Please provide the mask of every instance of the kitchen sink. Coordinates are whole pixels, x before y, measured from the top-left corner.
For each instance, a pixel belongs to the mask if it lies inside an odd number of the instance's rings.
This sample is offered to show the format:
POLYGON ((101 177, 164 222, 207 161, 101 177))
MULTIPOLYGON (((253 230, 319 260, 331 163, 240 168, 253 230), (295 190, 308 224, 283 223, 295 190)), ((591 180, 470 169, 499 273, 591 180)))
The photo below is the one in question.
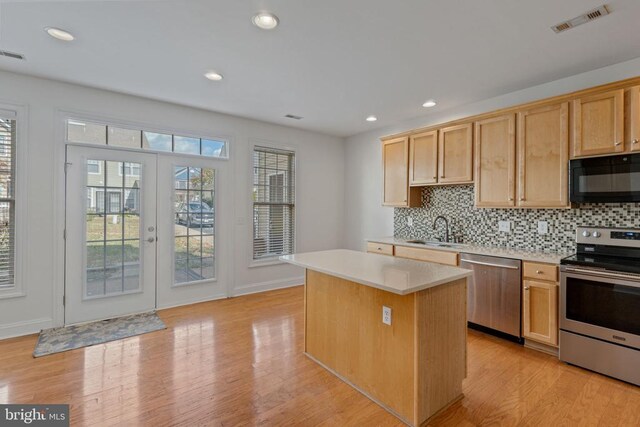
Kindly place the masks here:
POLYGON ((406 240, 406 243, 417 244, 433 247, 451 248, 462 247, 467 246, 463 244, 454 243, 450 243, 437 241, 429 241, 414 239, 416 240, 406 240))

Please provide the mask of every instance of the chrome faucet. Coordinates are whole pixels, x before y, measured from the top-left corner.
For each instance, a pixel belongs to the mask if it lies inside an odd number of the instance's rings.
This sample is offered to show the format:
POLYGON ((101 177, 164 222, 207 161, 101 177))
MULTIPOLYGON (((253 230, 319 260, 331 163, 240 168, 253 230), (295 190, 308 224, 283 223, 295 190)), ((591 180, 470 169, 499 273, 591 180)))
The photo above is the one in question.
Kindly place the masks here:
POLYGON ((445 239, 444 241, 448 243, 449 241, 449 226, 448 221, 444 216, 440 215, 434 219, 434 221, 432 227, 435 231, 438 220, 442 219, 445 223, 445 239))

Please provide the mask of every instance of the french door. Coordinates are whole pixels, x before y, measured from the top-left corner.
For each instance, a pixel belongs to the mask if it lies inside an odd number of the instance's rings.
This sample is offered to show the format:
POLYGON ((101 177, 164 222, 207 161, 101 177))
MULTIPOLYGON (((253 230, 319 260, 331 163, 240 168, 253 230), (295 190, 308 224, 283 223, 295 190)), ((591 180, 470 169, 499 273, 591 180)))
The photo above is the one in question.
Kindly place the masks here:
POLYGON ((157 155, 153 154, 68 145, 66 151, 67 166, 66 183, 66 209, 65 324, 73 324, 153 310, 156 306, 156 273, 157 155))

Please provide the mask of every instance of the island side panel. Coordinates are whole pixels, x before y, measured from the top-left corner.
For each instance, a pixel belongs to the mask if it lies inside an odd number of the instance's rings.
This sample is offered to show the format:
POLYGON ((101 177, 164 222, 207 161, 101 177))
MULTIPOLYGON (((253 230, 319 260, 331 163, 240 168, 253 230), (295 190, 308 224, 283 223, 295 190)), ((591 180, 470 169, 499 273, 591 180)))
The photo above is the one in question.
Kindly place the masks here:
POLYGON ((462 396, 462 382, 466 375, 467 353, 467 278, 416 293, 416 387, 415 424, 420 425, 442 409, 462 396))
POLYGON ((306 293, 306 310, 305 351, 312 357, 326 366, 408 422, 412 422, 414 418, 414 397, 415 294, 400 295, 366 286, 311 270, 307 270, 306 293), (382 324, 382 305, 392 307, 392 326, 382 324))

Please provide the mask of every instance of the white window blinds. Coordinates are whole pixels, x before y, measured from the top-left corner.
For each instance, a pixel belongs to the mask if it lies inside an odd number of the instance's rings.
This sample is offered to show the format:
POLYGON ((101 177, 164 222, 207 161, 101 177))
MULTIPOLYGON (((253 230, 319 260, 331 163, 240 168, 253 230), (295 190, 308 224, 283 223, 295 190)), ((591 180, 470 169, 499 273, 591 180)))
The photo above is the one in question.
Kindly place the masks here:
POLYGON ((15 196, 14 192, 15 176, 16 126, 15 120, 4 118, 0 116, 0 289, 14 286, 15 268, 15 196))
POLYGON ((255 147, 253 157, 253 259, 256 260, 294 253, 295 231, 295 152, 263 147, 255 147))

